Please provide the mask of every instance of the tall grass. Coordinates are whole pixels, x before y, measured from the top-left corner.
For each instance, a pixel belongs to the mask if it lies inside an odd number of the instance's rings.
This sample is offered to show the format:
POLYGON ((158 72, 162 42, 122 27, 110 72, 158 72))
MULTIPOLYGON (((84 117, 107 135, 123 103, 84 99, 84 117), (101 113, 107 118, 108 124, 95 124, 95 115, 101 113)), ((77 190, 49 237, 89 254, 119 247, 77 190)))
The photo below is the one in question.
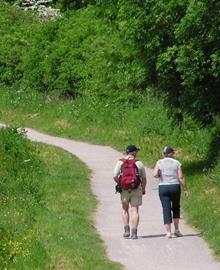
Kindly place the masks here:
POLYGON ((1 195, 0 200, 1 206, 0 213, 1 217, 0 222, 0 270, 11 269, 21 270, 40 269, 57 269, 80 270, 101 269, 112 270, 121 269, 120 265, 107 260, 104 246, 94 227, 94 220, 93 216, 96 206, 96 201, 91 191, 89 175, 89 171, 80 161, 69 154, 57 149, 39 144, 34 144, 26 139, 23 132, 18 132, 16 128, 5 128, 0 130, 0 175, 1 177, 0 188, 1 195))
POLYGON ((96 102, 93 100, 78 100, 74 101, 53 99, 52 97, 32 93, 23 95, 22 93, 15 97, 9 92, 5 90, 1 96, 0 102, 1 114, 1 119, 8 123, 25 126, 29 126, 34 127, 42 131, 60 136, 89 141, 93 143, 110 145, 123 152, 125 147, 129 143, 136 143, 141 149, 140 156, 150 167, 161 155, 161 150, 164 145, 171 145, 177 149, 176 154, 178 159, 182 162, 187 181, 190 188, 190 200, 182 202, 185 210, 185 215, 190 223, 200 230, 218 256, 220 255, 219 244, 219 227, 217 226, 220 215, 218 210, 219 196, 219 162, 214 167, 209 169, 210 163, 210 145, 212 141, 215 130, 202 128, 186 115, 184 127, 180 130, 169 120, 160 100, 150 96, 137 103, 137 106, 119 106, 111 101, 106 99, 105 103, 96 102))
POLYGON ((40 180, 45 172, 43 163, 38 157, 36 148, 25 138, 22 131, 18 132, 16 128, 2 128, 0 131, 0 182, 0 202, 1 206, 0 211, 0 269, 8 269, 18 261, 19 261, 22 267, 16 269, 27 269, 22 266, 24 261, 31 261, 32 267, 36 269, 41 266, 43 262, 47 260, 47 256, 42 243, 38 237, 37 231, 34 227, 38 208, 42 201, 43 192, 42 183, 40 180), (38 255, 43 259, 36 261, 31 259, 36 252, 36 247, 37 245, 38 255))
POLYGON ((106 98, 105 102, 100 102, 99 100, 89 99, 66 100, 54 99, 53 96, 45 95, 33 92, 20 93, 15 96, 13 92, 2 90, 0 102, 2 118, 9 123, 22 125, 28 125, 49 133, 62 136, 83 140, 87 140, 94 143, 105 144, 111 145, 119 150, 123 151, 126 145, 132 142, 137 144, 143 149, 140 153, 141 157, 151 166, 161 154, 161 150, 164 145, 173 145, 177 150, 179 158, 186 161, 203 160, 206 156, 212 136, 212 132, 207 129, 201 129, 189 116, 185 115, 185 123, 183 129, 177 128, 168 117, 161 100, 152 96, 140 97, 137 96, 137 104, 117 104, 112 100, 106 98))
POLYGON ((46 168, 47 174, 44 179, 44 206, 39 209, 37 218, 37 222, 35 226, 38 230, 45 248, 50 259, 46 269, 52 269, 85 270, 96 269, 117 270, 121 269, 120 265, 107 260, 103 243, 98 235, 94 225, 94 214, 96 206, 96 201, 91 191, 90 183, 89 172, 83 163, 73 156, 55 148, 41 145, 39 147, 39 155, 47 164, 46 168))

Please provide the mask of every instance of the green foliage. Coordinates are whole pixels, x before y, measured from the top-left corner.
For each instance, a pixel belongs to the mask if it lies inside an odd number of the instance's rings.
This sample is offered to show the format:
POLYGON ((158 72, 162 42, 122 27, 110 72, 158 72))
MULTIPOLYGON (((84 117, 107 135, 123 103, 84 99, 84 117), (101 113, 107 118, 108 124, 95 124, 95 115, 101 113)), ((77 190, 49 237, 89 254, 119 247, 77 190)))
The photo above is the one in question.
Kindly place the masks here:
POLYGON ((145 76, 144 80, 145 85, 153 85, 157 86, 155 94, 162 94, 166 105, 170 110, 169 114, 182 126, 183 111, 191 114, 198 121, 205 125, 209 124, 213 121, 214 117, 220 113, 218 104, 220 99, 219 90, 219 26, 219 2, 211 0, 207 1, 175 1, 171 0, 167 1, 122 1, 104 1, 103 8, 110 19, 114 18, 114 21, 118 28, 123 39, 130 43, 134 42, 137 53, 139 63, 143 63, 145 68, 145 76))
MULTIPOLYGON (((175 25, 182 17, 185 11, 187 1, 144 1, 126 1, 123 0, 115 2, 111 1, 117 11, 116 18, 115 20, 123 38, 125 38, 127 42, 135 41, 135 46, 139 51, 139 61, 143 61, 145 63, 146 73, 146 79, 149 85, 150 84, 156 81, 156 72, 155 67, 157 56, 169 46, 175 42, 174 35, 174 29, 175 25)), ((109 8, 109 4, 104 4, 104 8, 108 10, 109 8)))
POLYGON ((157 68, 159 75, 159 82, 164 92, 168 92, 168 97, 167 102, 182 111, 187 111, 196 119, 206 125, 213 121, 215 115, 219 115, 219 109, 218 102, 220 98, 219 91, 218 60, 219 26, 219 1, 190 1, 185 14, 181 19, 179 23, 175 25, 174 34, 176 42, 171 48, 167 47, 166 51, 158 57, 157 68), (178 102, 176 103, 169 99, 171 93, 176 94, 178 102), (171 58, 171 51, 173 53, 171 58))
MULTIPOLYGON (((213 238, 212 224, 217 224, 220 215, 212 210, 217 208, 219 179, 218 175, 219 167, 219 126, 218 119, 220 111, 219 103, 220 97, 219 84, 220 80, 219 19, 220 2, 215 0, 165 0, 138 1, 112 0, 95 1, 65 1, 59 0, 54 3, 67 12, 58 20, 46 23, 39 23, 35 18, 0 1, 0 83, 11 87, 8 101, 1 92, 2 119, 14 122, 19 121, 57 134, 111 145, 123 150, 127 143, 137 143, 143 150, 143 156, 151 165, 160 155, 160 151, 165 144, 170 144, 179 149, 179 157, 184 160, 184 165, 189 163, 187 170, 193 195, 189 216, 198 227, 206 230, 209 237, 213 238), (166 115, 176 119, 181 130, 176 127, 166 115), (201 207, 206 220, 199 219, 201 207), (207 172, 208 176, 198 176, 198 171, 207 172), (211 129, 203 128, 211 123, 216 127, 211 129), (213 190, 206 192, 209 183, 213 190), (201 186, 197 191, 197 177, 201 186), (204 184, 209 176, 211 178, 208 184, 204 184), (206 170, 215 167, 211 173, 206 170), (33 91, 38 91, 41 95, 36 95, 33 91), (213 205, 208 207, 211 199, 213 205), (189 174, 197 174, 195 178, 189 174)), ((23 178, 31 202, 39 202, 38 186, 32 185, 23 178)), ((5 226, 1 226, 2 240, 5 244, 10 239, 16 239, 13 229, 7 230, 5 226)), ((16 177, 22 172, 13 164, 16 174, 6 170, 8 177, 16 177)), ((10 259, 11 247, 5 245, 4 258, 10 259)), ((16 183, 19 192, 23 192, 22 178, 18 177, 16 183)), ((30 226, 34 216, 24 214, 24 218, 30 226)), ((211 239, 216 251, 219 252, 219 244, 215 239, 211 239)), ((7 95, 6 90, 2 88, 2 92, 7 95)))
POLYGON ((0 82, 6 85, 11 85, 19 81, 23 77, 23 72, 20 68, 20 64, 22 63, 22 56, 25 52, 30 39, 31 33, 34 29, 32 28, 36 22, 35 18, 29 14, 29 15, 23 11, 19 10, 15 7, 11 7, 5 3, 1 0, 0 3, 0 33, 1 37, 0 42, 0 82))
POLYGON ((78 9, 88 6, 86 5, 95 4, 96 1, 94 0, 73 0, 75 1, 71 0, 53 0, 53 3, 59 8, 63 11, 65 11, 71 9, 78 9))
POLYGON ((43 169, 43 165, 39 160, 36 154, 36 150, 25 137, 23 131, 18 131, 14 128, 2 128, 0 131, 0 179, 1 177, 0 187, 1 199, 0 197, 1 206, 0 233, 1 237, 0 244, 0 269, 5 269, 19 258, 23 260, 31 255, 31 242, 37 237, 37 233, 32 226, 35 224, 36 209, 41 201, 42 193, 40 178, 43 169))
POLYGON ((12 4, 13 4, 18 0, 3 0, 6 2, 12 4))
POLYGON ((138 62, 137 53, 131 45, 121 42, 120 37, 115 27, 103 22, 97 15, 97 10, 94 8, 86 8, 88 9, 73 13, 65 18, 47 24, 35 34, 29 48, 22 58, 23 62, 20 66, 23 71, 23 78, 19 81, 23 87, 34 88, 42 92, 54 92, 61 97, 94 96, 104 99, 109 95, 116 99, 122 100, 126 99, 126 94, 140 89, 144 79, 144 65, 138 62))
POLYGON ((52 22, 37 24, 35 20, 23 12, 7 5, 1 1, 1 17, 0 68, 1 82, 7 85, 17 84, 23 88, 34 88, 42 92, 52 92, 60 97, 75 97, 92 95, 96 98, 103 100, 110 96, 121 103, 126 101, 126 97, 137 91, 145 92, 147 86, 154 85, 155 95, 162 95, 169 110, 169 115, 176 119, 179 125, 183 124, 183 112, 187 112, 204 125, 210 124, 219 112, 219 68, 220 64, 219 49, 219 2, 211 0, 207 1, 174 0, 162 1, 113 1, 58 1, 54 3, 65 9, 78 9, 63 14, 63 18, 52 22))

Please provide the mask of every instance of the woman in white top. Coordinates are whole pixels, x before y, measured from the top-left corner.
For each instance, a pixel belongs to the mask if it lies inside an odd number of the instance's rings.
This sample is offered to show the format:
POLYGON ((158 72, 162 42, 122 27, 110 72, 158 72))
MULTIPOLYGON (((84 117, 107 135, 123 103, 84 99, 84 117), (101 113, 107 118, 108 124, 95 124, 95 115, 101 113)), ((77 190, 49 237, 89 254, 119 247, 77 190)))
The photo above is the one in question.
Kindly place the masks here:
POLYGON ((183 236, 179 230, 180 206, 180 200, 181 190, 180 185, 183 187, 186 198, 188 197, 188 192, 184 177, 182 171, 181 167, 181 163, 177 160, 173 158, 174 153, 174 149, 171 147, 165 147, 163 151, 164 155, 163 159, 158 160, 153 170, 153 176, 159 178, 159 195, 161 202, 163 210, 163 215, 164 223, 168 238, 172 238, 171 229, 172 219, 173 217, 175 229, 174 235, 178 237, 183 236))

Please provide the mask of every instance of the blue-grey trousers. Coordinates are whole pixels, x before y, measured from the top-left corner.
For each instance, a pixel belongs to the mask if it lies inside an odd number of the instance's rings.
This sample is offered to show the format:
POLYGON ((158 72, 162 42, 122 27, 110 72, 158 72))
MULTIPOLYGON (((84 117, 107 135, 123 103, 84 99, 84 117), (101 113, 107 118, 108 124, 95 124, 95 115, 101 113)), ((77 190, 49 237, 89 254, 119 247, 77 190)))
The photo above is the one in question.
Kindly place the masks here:
POLYGON ((172 223, 172 218, 180 218, 180 201, 181 189, 179 184, 174 184, 170 185, 159 185, 159 195, 161 202, 163 210, 163 216, 164 224, 167 224, 172 223))

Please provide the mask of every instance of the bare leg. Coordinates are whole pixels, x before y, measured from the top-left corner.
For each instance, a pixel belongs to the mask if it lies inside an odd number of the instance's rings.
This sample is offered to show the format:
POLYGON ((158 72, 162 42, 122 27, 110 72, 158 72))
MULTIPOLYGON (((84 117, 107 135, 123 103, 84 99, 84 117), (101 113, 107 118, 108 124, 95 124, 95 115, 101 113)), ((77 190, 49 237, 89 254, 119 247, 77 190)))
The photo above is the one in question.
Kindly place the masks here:
POLYGON ((175 230, 179 230, 179 218, 174 218, 173 221, 174 219, 174 224, 175 230))
POLYGON ((137 206, 132 206, 131 209, 131 219, 132 227, 133 229, 137 229, 139 222, 139 207, 137 206))
POLYGON ((183 236, 181 232, 179 230, 179 218, 175 218, 174 220, 175 232, 174 231, 175 236, 180 237, 182 237, 183 236))
POLYGON ((122 213, 122 217, 124 225, 129 225, 129 205, 127 204, 123 204, 122 206, 123 208, 122 213))
POLYGON ((171 223, 167 224, 164 224, 166 230, 166 234, 168 238, 172 238, 171 229, 171 223))
POLYGON ((164 224, 165 228, 167 233, 171 233, 171 223, 167 224, 164 224))
POLYGON ((129 205, 127 204, 123 204, 122 217, 124 225, 124 232, 123 236, 124 238, 128 238, 130 235, 129 217, 129 205))
POLYGON ((139 238, 137 236, 137 230, 139 223, 139 207, 137 206, 132 206, 131 209, 131 217, 132 229, 132 233, 131 238, 133 239, 135 239, 139 238))

